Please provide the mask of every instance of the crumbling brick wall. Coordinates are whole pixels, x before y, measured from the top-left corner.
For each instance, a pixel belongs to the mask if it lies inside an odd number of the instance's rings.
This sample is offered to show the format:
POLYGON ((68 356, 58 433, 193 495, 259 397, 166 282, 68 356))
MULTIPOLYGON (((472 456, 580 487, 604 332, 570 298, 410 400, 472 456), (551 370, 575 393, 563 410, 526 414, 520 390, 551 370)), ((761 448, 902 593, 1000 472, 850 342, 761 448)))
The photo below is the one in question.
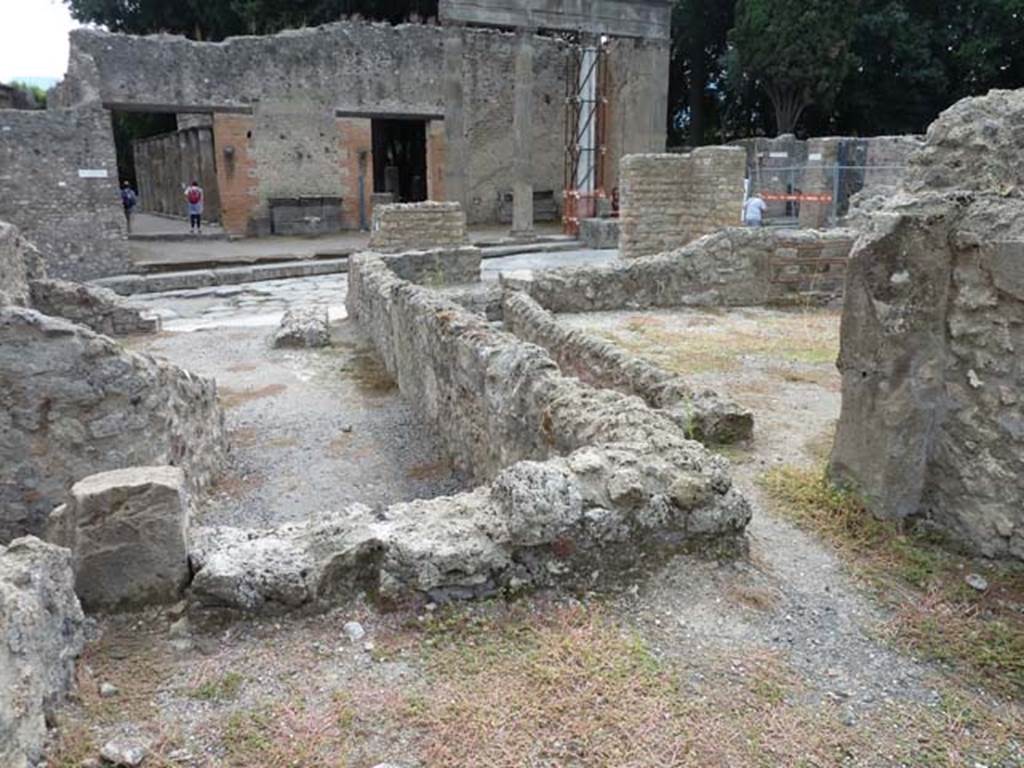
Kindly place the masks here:
POLYGON ((421 203, 380 205, 374 208, 370 245, 372 249, 382 251, 394 251, 431 248, 444 246, 455 247, 468 244, 466 218, 459 204, 454 202, 425 202, 421 203))
POLYGON ((704 147, 686 155, 660 154, 631 155, 623 158, 620 168, 620 251, 625 258, 632 258, 670 251, 702 236, 739 223, 743 203, 745 164, 745 151, 735 147, 704 147))
POLYGON ((130 271, 131 265, 125 235, 125 221, 119 198, 116 158, 109 113, 97 106, 79 109, 0 110, 0 218, 18 226, 24 236, 36 244, 45 257, 47 271, 51 277, 82 280, 130 271))

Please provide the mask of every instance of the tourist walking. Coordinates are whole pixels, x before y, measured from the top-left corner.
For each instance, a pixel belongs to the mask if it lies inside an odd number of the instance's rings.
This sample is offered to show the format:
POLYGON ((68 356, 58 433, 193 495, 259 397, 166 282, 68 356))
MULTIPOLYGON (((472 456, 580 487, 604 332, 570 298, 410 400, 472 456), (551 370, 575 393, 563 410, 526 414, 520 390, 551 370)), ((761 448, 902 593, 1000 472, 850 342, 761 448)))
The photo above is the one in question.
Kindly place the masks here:
POLYGON ((131 234, 132 224, 131 218, 137 203, 137 197, 130 185, 129 181, 124 180, 120 194, 126 220, 128 234, 131 234))
POLYGON ((185 189, 184 193, 188 207, 190 226, 190 232, 194 234, 201 234, 201 219, 203 211, 204 193, 197 181, 193 179, 190 185, 185 189))

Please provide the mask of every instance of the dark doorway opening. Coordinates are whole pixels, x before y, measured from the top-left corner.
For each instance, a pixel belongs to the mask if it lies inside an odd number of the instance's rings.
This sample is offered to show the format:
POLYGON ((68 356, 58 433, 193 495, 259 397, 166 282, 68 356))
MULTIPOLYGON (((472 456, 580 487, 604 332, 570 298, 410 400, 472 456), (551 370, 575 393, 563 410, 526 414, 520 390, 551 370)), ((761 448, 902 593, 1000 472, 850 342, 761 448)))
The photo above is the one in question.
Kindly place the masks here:
POLYGON ((427 199, 427 176, 426 121, 403 119, 373 119, 371 127, 372 137, 374 192, 394 193, 396 202, 419 202, 427 199))

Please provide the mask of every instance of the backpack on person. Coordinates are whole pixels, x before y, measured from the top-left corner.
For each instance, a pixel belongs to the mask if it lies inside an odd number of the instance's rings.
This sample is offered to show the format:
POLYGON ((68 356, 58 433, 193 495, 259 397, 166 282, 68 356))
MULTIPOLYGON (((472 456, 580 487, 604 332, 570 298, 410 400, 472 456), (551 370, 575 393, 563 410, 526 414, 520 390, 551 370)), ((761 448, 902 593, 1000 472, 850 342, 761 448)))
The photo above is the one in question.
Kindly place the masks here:
POLYGON ((186 193, 186 198, 189 204, 198 204, 202 198, 201 190, 197 187, 193 186, 188 189, 186 193))

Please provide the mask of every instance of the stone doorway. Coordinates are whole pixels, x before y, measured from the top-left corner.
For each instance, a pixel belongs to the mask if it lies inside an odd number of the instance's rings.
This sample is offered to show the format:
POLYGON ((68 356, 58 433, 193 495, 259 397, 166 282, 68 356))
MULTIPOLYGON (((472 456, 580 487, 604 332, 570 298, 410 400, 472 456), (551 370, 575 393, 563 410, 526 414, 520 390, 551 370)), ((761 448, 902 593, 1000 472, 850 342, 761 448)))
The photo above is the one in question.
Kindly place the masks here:
POLYGON ((372 135, 374 187, 375 191, 393 194, 395 202, 419 202, 427 199, 427 121, 420 119, 373 119, 371 129, 372 135))

